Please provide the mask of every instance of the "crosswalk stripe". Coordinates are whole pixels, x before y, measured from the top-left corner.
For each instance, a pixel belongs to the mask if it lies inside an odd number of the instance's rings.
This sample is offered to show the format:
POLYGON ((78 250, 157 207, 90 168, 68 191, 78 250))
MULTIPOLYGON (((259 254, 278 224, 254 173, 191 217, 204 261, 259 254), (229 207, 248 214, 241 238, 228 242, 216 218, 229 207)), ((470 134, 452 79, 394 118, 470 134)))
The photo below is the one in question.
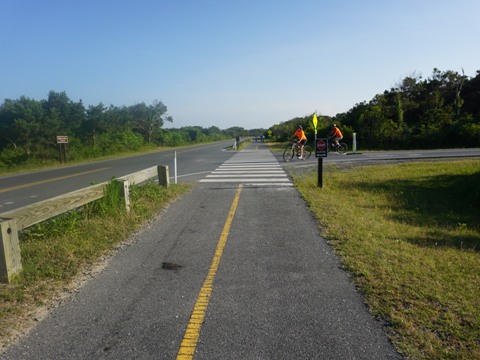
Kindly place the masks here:
POLYGON ((235 164, 229 165, 231 164, 228 164, 224 165, 220 165, 219 168, 222 169, 236 169, 236 168, 240 169, 244 168, 257 169, 266 169, 264 168, 271 169, 281 169, 280 165, 261 164, 247 165, 243 164, 237 165, 239 164, 235 164))
POLYGON ((269 183, 286 182, 290 182, 290 180, 288 179, 275 179, 263 178, 265 179, 259 178, 254 178, 256 179, 250 178, 241 179, 235 178, 229 178, 221 179, 215 178, 217 179, 203 179, 199 181, 202 182, 233 182, 242 183, 257 182, 261 181, 262 182, 269 183))
POLYGON ((256 174, 275 175, 280 174, 284 175, 284 172, 282 171, 254 171, 250 170, 240 171, 218 171, 218 170, 211 173, 218 174, 256 174))
MULTIPOLYGON (((258 177, 264 177, 267 175, 271 178, 277 178, 279 177, 284 178, 286 174, 234 174, 235 177, 239 178, 258 177)), ((230 174, 220 174, 214 173, 206 176, 208 177, 206 178, 230 178, 233 176, 230 174)))
POLYGON ((198 182, 207 183, 216 183, 220 182, 227 183, 241 183, 252 186, 294 186, 283 169, 273 155, 269 150, 242 150, 231 158, 220 165, 212 172, 198 182))

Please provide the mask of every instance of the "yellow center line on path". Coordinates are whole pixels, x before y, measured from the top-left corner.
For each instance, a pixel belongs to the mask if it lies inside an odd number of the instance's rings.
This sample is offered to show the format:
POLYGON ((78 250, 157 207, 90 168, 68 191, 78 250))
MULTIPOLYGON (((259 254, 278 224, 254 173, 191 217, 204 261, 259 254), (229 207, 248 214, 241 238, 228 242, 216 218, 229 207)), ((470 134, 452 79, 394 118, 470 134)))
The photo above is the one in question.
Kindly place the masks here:
POLYGON ((242 188, 242 184, 240 184, 238 188, 229 212, 228 216, 217 245, 212 262, 207 275, 201 288, 195 304, 188 324, 176 358, 178 360, 189 360, 193 359, 200 334, 201 329, 209 302, 213 289, 213 284, 227 240, 232 222, 237 208, 242 188))
POLYGON ((101 171, 108 169, 110 169, 110 167, 105 167, 107 168, 102 168, 83 172, 55 178, 48 179, 44 180, 20 185, 2 189, 0 189, 0 193, 6 192, 10 191, 29 187, 42 184, 70 178, 87 174, 89 174, 101 171))

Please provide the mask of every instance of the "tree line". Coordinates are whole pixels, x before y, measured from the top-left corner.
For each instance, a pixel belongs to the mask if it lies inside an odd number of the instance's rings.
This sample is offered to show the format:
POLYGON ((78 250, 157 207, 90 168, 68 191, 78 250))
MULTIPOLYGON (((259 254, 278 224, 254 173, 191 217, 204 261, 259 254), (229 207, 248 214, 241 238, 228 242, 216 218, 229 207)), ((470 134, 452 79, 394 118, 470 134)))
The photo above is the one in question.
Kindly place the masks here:
MULTIPOLYGON (((357 104, 348 111, 334 116, 318 116, 318 124, 317 131, 318 137, 325 137, 332 123, 336 123, 341 129, 347 141, 351 141, 354 133, 356 133, 357 142, 362 149, 400 149, 425 148, 480 147, 480 70, 476 71, 476 76, 469 77, 454 71, 441 71, 435 68, 431 76, 425 79, 415 74, 406 77, 389 90, 377 95, 369 101, 357 104)), ((315 133, 312 123, 312 115, 294 118, 272 127, 270 133, 278 140, 284 141, 293 134, 297 124, 303 125, 309 139, 315 139, 315 133)))
MULTIPOLYGON (((241 127, 234 127, 224 130, 214 126, 207 128, 196 126, 168 129, 163 128, 165 122, 173 122, 164 104, 157 100, 148 105, 143 102, 129 106, 106 106, 102 104, 86 106, 80 101, 72 101, 65 92, 50 91, 46 100, 36 100, 23 96, 18 99, 5 99, 0 108, 0 167, 14 167, 25 163, 46 162, 58 158, 56 136, 65 135, 69 137, 67 158, 72 159, 87 159, 115 153, 139 150, 146 147, 169 146, 179 146, 210 141, 222 140, 246 135, 270 137, 278 141, 287 141, 294 132, 297 124, 303 125, 311 142, 316 137, 311 115, 295 118, 272 126, 268 131, 261 129, 246 130, 241 127)), ((356 104, 349 111, 331 116, 318 115, 317 137, 325 137, 332 123, 336 123, 341 129, 347 142, 351 142, 354 132, 360 149, 399 149, 422 148, 480 147, 480 69, 472 78, 451 70, 441 71, 435 68, 431 76, 425 79, 415 73, 406 77, 389 90, 377 95, 373 99, 356 104)))
POLYGON ((224 130, 214 126, 207 128, 196 126, 168 129, 163 128, 165 122, 173 122, 172 116, 168 115, 167 108, 161 101, 155 100, 150 106, 143 102, 128 106, 106 106, 101 103, 86 107, 81 100, 77 102, 71 100, 65 92, 50 91, 46 100, 36 100, 23 96, 18 99, 5 99, 0 108, 0 167, 12 167, 27 163, 38 163, 47 162, 58 158, 57 135, 68 136, 68 147, 67 158, 72 159, 87 159, 115 153, 139 150, 146 147, 169 146, 177 146, 228 139, 248 134, 242 127, 234 127, 224 130))

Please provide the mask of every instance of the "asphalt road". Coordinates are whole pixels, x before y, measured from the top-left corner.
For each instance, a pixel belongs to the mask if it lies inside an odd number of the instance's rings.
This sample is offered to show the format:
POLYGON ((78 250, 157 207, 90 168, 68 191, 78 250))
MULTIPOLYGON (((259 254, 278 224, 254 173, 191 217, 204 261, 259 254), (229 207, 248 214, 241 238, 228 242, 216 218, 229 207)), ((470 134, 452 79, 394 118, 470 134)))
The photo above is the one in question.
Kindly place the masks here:
POLYGON ((182 354, 193 353, 196 359, 400 359, 380 323, 369 314, 359 294, 332 249, 318 233, 318 228, 307 207, 276 159, 262 144, 254 144, 238 154, 229 154, 209 172, 201 176, 191 192, 173 204, 141 233, 137 235, 133 243, 121 249, 101 273, 86 283, 70 298, 54 310, 23 338, 0 355, 2 359, 180 359, 182 354))
MULTIPOLYGON (((0 176, 0 214, 40 201, 109 180, 113 177, 119 177, 139 171, 153 166, 162 165, 169 166, 171 180, 174 181, 174 155, 177 159, 177 182, 196 182, 234 154, 224 149, 233 144, 233 140, 209 144, 193 146, 135 156, 94 162, 80 165, 64 166, 54 169, 9 176, 0 176)), ((360 163, 365 161, 412 160, 435 158, 473 157, 480 157, 480 149, 448 149, 446 150, 423 150, 376 152, 349 152, 345 155, 330 152, 324 162, 355 162, 360 163)), ((314 154, 305 162, 293 161, 289 163, 283 163, 282 154, 278 153, 274 156, 285 166, 308 166, 317 161, 314 154)), ((253 148, 265 145, 262 143, 253 143, 253 148)))
POLYGON ((233 144, 233 140, 203 145, 193 146, 129 157, 99 161, 78 165, 64 166, 54 169, 0 177, 0 213, 9 211, 63 194, 109 180, 113 177, 119 177, 159 165, 169 165, 170 175, 174 177, 174 158, 176 153, 177 163, 177 181, 194 181, 203 176, 233 155, 224 149, 233 144))

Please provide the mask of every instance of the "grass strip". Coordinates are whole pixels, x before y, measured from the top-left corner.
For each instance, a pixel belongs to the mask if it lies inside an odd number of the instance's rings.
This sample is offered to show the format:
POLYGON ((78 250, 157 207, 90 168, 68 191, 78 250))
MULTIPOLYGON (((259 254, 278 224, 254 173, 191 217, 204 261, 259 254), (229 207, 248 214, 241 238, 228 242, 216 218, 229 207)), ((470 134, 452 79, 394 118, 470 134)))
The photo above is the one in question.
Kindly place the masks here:
POLYGON ((291 168, 295 183, 318 220, 323 234, 332 244, 340 255, 347 270, 353 274, 354 280, 361 290, 372 313, 384 321, 390 336, 400 352, 413 359, 480 359, 480 160, 466 160, 462 161, 404 163, 393 165, 372 165, 341 169, 332 164, 325 167, 324 188, 317 187, 317 172, 301 173, 291 168))
POLYGON ((167 189, 151 182, 141 185, 131 185, 130 190, 131 211, 127 213, 118 188, 121 184, 112 181, 107 188, 105 197, 78 210, 70 212, 31 227, 19 235, 23 269, 11 284, 0 284, 0 351, 40 317, 39 312, 44 311, 46 307, 55 306, 65 293, 75 291, 76 281, 80 275, 92 273, 92 267, 97 264, 144 226, 146 221, 153 218, 172 201, 190 189, 190 184, 170 185, 167 189))

